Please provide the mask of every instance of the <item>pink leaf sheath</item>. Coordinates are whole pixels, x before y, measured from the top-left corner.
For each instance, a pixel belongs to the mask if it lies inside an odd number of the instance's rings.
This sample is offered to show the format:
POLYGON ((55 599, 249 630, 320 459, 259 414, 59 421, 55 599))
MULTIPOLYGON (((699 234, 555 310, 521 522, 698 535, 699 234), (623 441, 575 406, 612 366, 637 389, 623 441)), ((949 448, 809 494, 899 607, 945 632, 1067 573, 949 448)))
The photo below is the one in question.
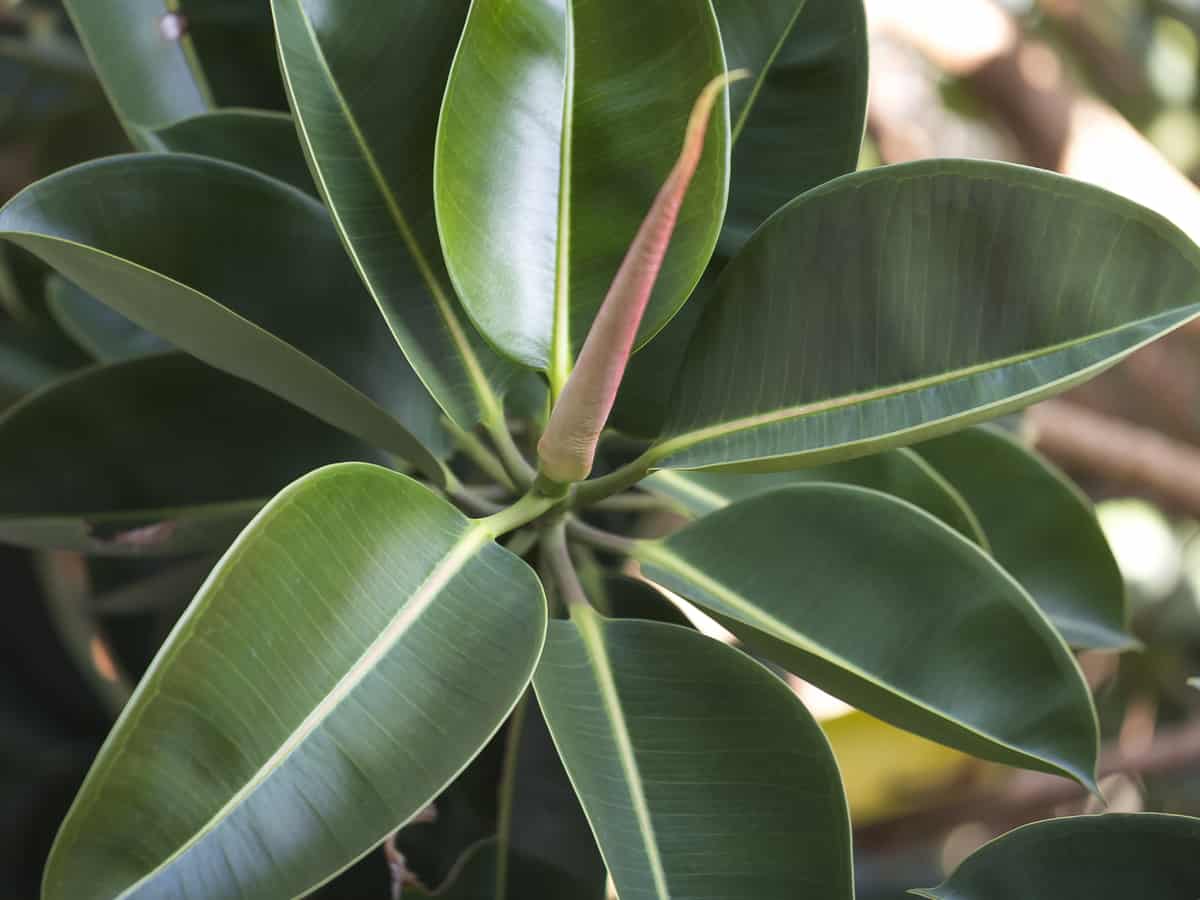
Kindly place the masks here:
POLYGON ((575 366, 558 399, 538 447, 541 475, 555 483, 571 483, 585 479, 592 469, 598 438, 610 415, 644 313, 665 256, 685 195, 700 161, 712 108, 723 89, 733 82, 749 75, 745 70, 737 70, 714 78, 704 87, 691 112, 680 156, 663 184, 629 248, 590 329, 575 366))

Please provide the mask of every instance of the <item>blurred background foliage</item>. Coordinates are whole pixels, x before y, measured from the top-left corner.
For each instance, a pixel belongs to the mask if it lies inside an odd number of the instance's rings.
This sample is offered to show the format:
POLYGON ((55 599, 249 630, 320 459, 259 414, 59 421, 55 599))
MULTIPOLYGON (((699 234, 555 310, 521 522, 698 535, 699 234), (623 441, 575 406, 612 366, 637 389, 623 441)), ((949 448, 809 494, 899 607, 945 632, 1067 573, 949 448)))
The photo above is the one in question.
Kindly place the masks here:
MULTIPOLYGON (((868 0, 873 50, 870 118, 861 164, 869 166, 935 155, 988 157, 1038 165, 1097 181, 1157 209, 1200 238, 1200 0, 868 0)), ((1156 810, 1200 815, 1200 692, 1186 685, 1200 670, 1200 327, 1185 328, 1092 383, 1007 423, 1068 472, 1092 495, 1127 582, 1134 631, 1144 646, 1138 652, 1085 654, 1082 663, 1097 696, 1105 739, 1101 781, 1111 810, 1156 810)), ((0 631, 0 896, 36 898, 41 867, 58 823, 121 704, 212 563, 212 558, 173 560, 105 559, 0 546, 5 622, 0 631)), ((794 682, 827 729, 843 769, 857 833, 860 898, 899 898, 909 886, 928 884, 989 838, 1024 822, 1098 807, 1065 781, 980 763, 902 732, 794 682)), ((48 0, 0 0, 0 201, 44 174, 83 160, 130 149, 59 3, 48 0)), ((0 411, 66 374, 117 356, 162 349, 13 247, 0 245, 0 411)), ((436 819, 408 827, 386 854, 375 854, 320 892, 319 897, 384 898, 402 850, 409 869, 435 884, 466 846, 494 831, 501 736, 438 802, 436 819)), ((284 109, 267 4, 258 0, 184 0, 179 6, 220 105, 284 109)), ((562 801, 561 778, 538 780, 531 816, 562 801)))

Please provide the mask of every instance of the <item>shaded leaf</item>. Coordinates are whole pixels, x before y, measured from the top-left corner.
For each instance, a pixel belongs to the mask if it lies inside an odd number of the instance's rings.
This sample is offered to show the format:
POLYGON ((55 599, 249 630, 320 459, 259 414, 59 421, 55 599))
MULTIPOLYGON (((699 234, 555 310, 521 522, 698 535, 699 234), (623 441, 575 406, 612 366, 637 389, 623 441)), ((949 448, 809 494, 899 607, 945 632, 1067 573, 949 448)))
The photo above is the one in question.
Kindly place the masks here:
POLYGON ((618 891, 625 897, 790 898, 811 888, 830 899, 853 897, 848 816, 835 761, 820 728, 784 684, 741 652, 685 628, 648 622, 606 620, 588 608, 577 608, 571 621, 553 621, 534 683, 549 727, 590 820, 618 891))
POLYGON ((752 648, 845 701, 895 725, 985 759, 1068 776, 1091 786, 1097 750, 1097 723, 1088 688, 1068 648, 1023 590, 978 547, 917 508, 878 492, 844 485, 813 484, 786 488, 745 500, 703 518, 662 541, 639 542, 635 553, 646 575, 704 608, 752 648))
POLYGON ((941 887, 911 892, 935 900, 1007 900, 1018 896, 1024 900, 1061 900, 1068 897, 1109 900, 1143 897, 1158 900, 1193 900, 1200 891, 1200 868, 1196 864, 1196 849, 1200 844, 1200 820, 1183 816, 1143 813, 1072 817, 1034 823, 1011 832, 985 845, 965 860, 941 887))
MULTIPOLYGON (((627 248, 678 154, 691 106, 705 84, 725 70, 716 21, 709 3, 702 0, 625 0, 604 4, 565 0, 538 0, 515 7, 500 0, 476 0, 450 77, 439 127, 435 174, 435 205, 448 268, 469 313, 486 337, 505 353, 526 365, 547 370, 556 389, 561 386, 627 248)), ((639 346, 660 329, 686 299, 712 252, 727 198, 728 120, 724 102, 709 131, 703 159, 681 213, 676 234, 639 333, 639 346)))
POLYGON ((432 179, 436 127, 443 87, 466 14, 467 0, 424 0, 400 3, 371 0, 272 0, 281 62, 302 143, 350 255, 412 366, 446 413, 464 429, 483 418, 494 424, 504 423, 499 399, 514 371, 480 339, 458 306, 446 274, 434 219, 432 179))
POLYGON ((638 619, 676 625, 691 628, 691 622, 676 605, 669 600, 657 587, 643 580, 623 575, 611 574, 605 577, 603 584, 603 599, 606 615, 614 619, 638 619))
POLYGON ((83 289, 145 328, 211 364, 269 389, 321 418, 384 449, 396 452, 437 478, 441 467, 413 433, 436 445, 436 409, 388 338, 356 279, 323 207, 302 192, 238 166, 198 156, 154 154, 116 157, 79 165, 29 186, 0 210, 0 235, 33 252, 83 289))
POLYGON ((671 418, 647 459, 662 468, 699 468, 741 464, 763 469, 781 469, 859 455, 948 431, 1022 406, 1079 382, 1200 313, 1200 251, 1168 221, 1114 194, 1052 174, 999 163, 933 160, 847 175, 798 198, 772 218, 726 268, 693 338, 673 397, 671 418))
POLYGON ((46 299, 47 309, 63 331, 82 349, 98 362, 119 361, 171 349, 169 343, 156 335, 143 329, 59 275, 52 273, 46 278, 46 299))
POLYGON ((352 463, 327 467, 304 477, 279 494, 240 536, 190 606, 128 705, 85 782, 50 856, 44 898, 174 897, 183 889, 209 896, 294 896, 305 893, 357 859, 430 801, 473 757, 502 723, 528 682, 543 642, 546 614, 541 587, 529 567, 493 543, 489 526, 471 521, 419 483, 385 469, 352 463))
POLYGON ((879 454, 786 472, 757 474, 715 471, 709 472, 661 471, 644 480, 642 486, 674 501, 694 516, 704 515, 743 499, 790 485, 818 482, 836 482, 866 487, 895 496, 921 508, 982 546, 988 546, 981 526, 965 500, 952 485, 917 454, 905 449, 896 449, 879 454))
POLYGON ((336 461, 374 458, 371 449, 268 393, 181 354, 173 353, 88 369, 47 386, 0 417, 0 540, 29 546, 65 548, 114 555, 160 555, 224 549, 273 493, 313 468, 336 461))
POLYGON ((225 109, 191 116, 153 130, 149 138, 153 149, 179 153, 188 153, 211 157, 242 165, 283 181, 311 194, 317 193, 290 116, 285 113, 254 109, 225 109))
POLYGON ((1071 646, 1093 649, 1129 648, 1137 643, 1126 631, 1125 588, 1123 577, 1087 498, 1057 469, 996 428, 973 428, 918 445, 916 450, 956 487, 978 516, 998 562, 1022 584, 1071 646))
POLYGON ((855 170, 865 125, 868 65, 867 30, 862 0, 714 0, 729 68, 745 67, 756 74, 755 82, 733 87, 732 112, 734 146, 729 204, 718 252, 726 259, 736 253, 771 214, 798 195, 825 182, 855 170))

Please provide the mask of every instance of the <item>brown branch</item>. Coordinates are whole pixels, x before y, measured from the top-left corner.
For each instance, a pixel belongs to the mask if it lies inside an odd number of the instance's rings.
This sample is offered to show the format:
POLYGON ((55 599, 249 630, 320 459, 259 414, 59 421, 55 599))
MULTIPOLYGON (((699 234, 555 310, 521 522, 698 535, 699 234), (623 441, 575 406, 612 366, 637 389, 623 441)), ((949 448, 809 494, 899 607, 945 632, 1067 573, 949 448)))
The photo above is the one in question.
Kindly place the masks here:
POLYGON ((1200 450, 1164 436, 1158 432, 1104 415, 1064 401, 1046 401, 1028 410, 1026 420, 1033 443, 1042 452, 1069 470, 1091 474, 1141 495, 1148 495, 1177 510, 1200 515, 1200 450))

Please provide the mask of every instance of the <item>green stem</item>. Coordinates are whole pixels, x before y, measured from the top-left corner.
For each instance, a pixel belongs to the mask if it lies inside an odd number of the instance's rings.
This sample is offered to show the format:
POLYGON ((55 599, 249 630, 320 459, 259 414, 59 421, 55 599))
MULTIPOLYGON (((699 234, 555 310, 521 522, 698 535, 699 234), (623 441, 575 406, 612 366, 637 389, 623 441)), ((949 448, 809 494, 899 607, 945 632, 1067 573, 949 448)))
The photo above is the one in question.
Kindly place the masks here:
POLYGON ((517 445, 506 424, 502 422, 494 426, 488 426, 488 431, 500 455, 500 459, 511 478, 523 489, 528 489, 534 483, 536 472, 517 445))
POLYGON ((618 512, 675 511, 676 507, 670 501, 651 494, 636 492, 628 492, 623 494, 615 495, 597 501, 589 507, 599 511, 618 512))
POLYGON ((447 417, 443 417, 443 423, 450 432, 457 446, 485 473, 498 483, 514 491, 516 490, 516 485, 504 465, 475 434, 462 428, 447 417))
POLYGON ((588 605, 587 597, 570 554, 566 536, 565 522, 559 522, 547 531, 544 540, 546 551, 546 560, 561 590, 561 596, 568 610, 573 611, 576 607, 588 605))
POLYGON ((515 530, 539 517, 556 505, 558 501, 535 493, 529 493, 507 508, 486 517, 476 520, 476 524, 494 538, 515 530))
POLYGON ((654 464, 661 455, 660 447, 652 446, 634 460, 603 476, 580 483, 572 490, 571 508, 591 505, 621 492, 635 485, 649 474, 654 464))
POLYGON ((497 856, 495 876, 494 900, 506 900, 508 882, 507 877, 511 827, 520 744, 529 701, 528 687, 511 714, 505 741, 505 753, 498 793, 497 844, 497 856))
POLYGON ((571 518, 566 521, 566 530, 571 537, 589 545, 623 556, 633 556, 637 546, 637 541, 591 526, 575 518, 571 518))

